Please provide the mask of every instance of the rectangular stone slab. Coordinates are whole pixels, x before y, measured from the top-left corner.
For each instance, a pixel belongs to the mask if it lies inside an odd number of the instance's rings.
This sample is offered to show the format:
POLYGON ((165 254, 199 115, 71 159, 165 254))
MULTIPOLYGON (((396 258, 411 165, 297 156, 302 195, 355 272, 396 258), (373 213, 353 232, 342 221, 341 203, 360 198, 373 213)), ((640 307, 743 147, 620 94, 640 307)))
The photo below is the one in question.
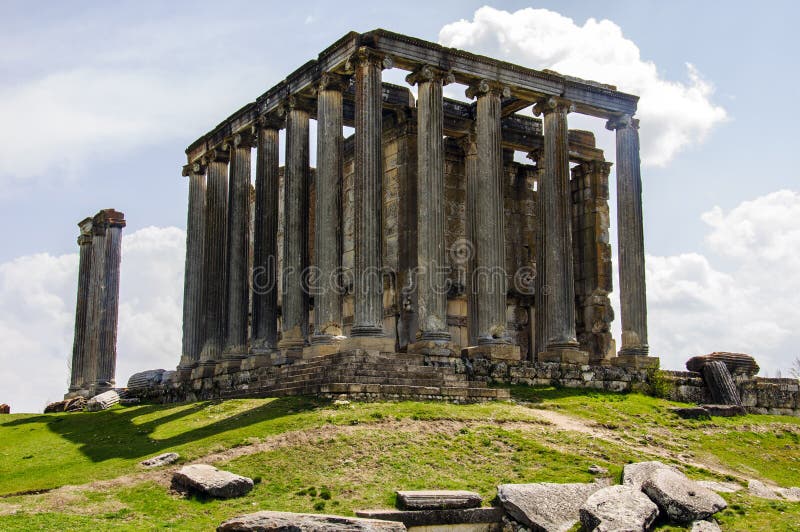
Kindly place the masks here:
POLYGON ((454 509, 442 510, 360 510, 355 512, 358 517, 391 521, 401 522, 407 527, 417 527, 443 525, 501 523, 504 513, 500 507, 485 508, 454 509))
POLYGON ((452 490, 424 490, 420 491, 397 491, 397 502, 398 508, 405 510, 453 509, 473 508, 480 507, 482 501, 481 496, 477 493, 468 491, 452 490))

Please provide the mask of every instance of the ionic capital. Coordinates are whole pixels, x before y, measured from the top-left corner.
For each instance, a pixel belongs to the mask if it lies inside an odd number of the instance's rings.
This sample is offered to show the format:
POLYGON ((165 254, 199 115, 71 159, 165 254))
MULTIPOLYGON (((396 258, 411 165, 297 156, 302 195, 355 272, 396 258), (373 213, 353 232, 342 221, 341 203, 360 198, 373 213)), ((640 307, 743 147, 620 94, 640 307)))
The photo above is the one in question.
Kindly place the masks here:
POLYGON ((90 245, 92 242, 92 235, 90 234, 82 234, 78 236, 77 241, 78 245, 81 246, 90 245))
MULTIPOLYGON (((126 221, 124 217, 124 213, 117 211, 114 209, 105 209, 98 212, 94 217, 92 221, 92 225, 94 229, 104 229, 107 227, 126 227, 126 221)), ((98 235, 103 233, 94 233, 98 235)))
POLYGON ((378 52, 366 46, 362 46, 349 58, 345 65, 345 69, 348 73, 352 73, 355 67, 361 65, 368 63, 383 69, 391 69, 393 66, 393 61, 391 56, 378 52))
POLYGON ((540 100, 534 104, 532 111, 535 117, 536 116, 546 115, 553 112, 566 112, 568 113, 573 111, 574 107, 571 101, 556 97, 551 97, 540 100))
POLYGON ((285 128, 285 115, 278 112, 272 112, 258 117, 256 124, 256 128, 261 129, 268 129, 279 130, 285 128))
MULTIPOLYGON (((91 237, 92 233, 93 219, 92 217, 87 217, 77 224, 80 230, 81 236, 87 236, 91 237)), ((79 243, 80 245, 80 240, 79 243)))
POLYGON ((316 101, 308 97, 297 94, 291 94, 286 100, 283 105, 284 109, 284 114, 288 115, 289 111, 297 110, 312 113, 316 108, 316 101))
POLYGON ((252 148, 257 144, 257 140, 252 127, 246 130, 236 133, 233 137, 233 148, 252 148))
POLYGON ((509 98, 511 95, 511 91, 509 87, 492 80, 483 79, 467 87, 465 94, 466 96, 471 99, 491 94, 497 95, 503 98, 509 98))
POLYGON ((206 166, 200 161, 196 161, 192 163, 187 164, 182 167, 182 176, 187 177, 195 175, 204 175, 206 172, 206 166))
POLYGON ((342 92, 347 90, 350 86, 351 78, 350 76, 329 72, 325 72, 321 76, 317 86, 317 91, 338 91, 342 92))
POLYGON ((213 148, 207 151, 204 156, 204 163, 207 164, 214 162, 228 163, 230 159, 229 149, 223 145, 213 148))
POLYGON ((634 118, 630 115, 619 115, 608 120, 605 127, 609 130, 615 130, 624 129, 630 127, 637 130, 639 129, 639 120, 634 118))
POLYGON ((428 65, 423 65, 405 77, 406 82, 413 86, 419 83, 434 81, 442 83, 443 86, 455 82, 455 78, 452 71, 447 71, 428 65))

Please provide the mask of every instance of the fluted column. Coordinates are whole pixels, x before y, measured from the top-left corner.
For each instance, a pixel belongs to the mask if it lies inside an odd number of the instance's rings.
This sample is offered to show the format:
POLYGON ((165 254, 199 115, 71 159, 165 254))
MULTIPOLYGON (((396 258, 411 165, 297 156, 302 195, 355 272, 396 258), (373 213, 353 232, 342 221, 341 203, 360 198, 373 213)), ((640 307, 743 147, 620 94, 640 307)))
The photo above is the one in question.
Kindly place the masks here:
MULTIPOLYGON (((225 282, 228 188, 228 171, 229 153, 220 149, 213 149, 207 155, 206 219, 204 235, 204 283, 203 304, 204 326, 204 343, 200 357, 200 365, 205 367, 212 366, 221 358, 225 332, 225 312, 226 308, 225 291, 225 282)), ((198 378, 206 375, 202 371, 197 374, 198 378)))
POLYGON ((203 289, 203 240, 205 220, 205 196, 206 192, 205 167, 199 163, 185 166, 183 174, 189 178, 189 192, 187 216, 186 252, 184 282, 182 354, 178 369, 185 371, 194 367, 199 361, 203 338, 202 299, 203 289))
POLYGON ((620 302, 622 333, 622 344, 619 354, 645 356, 649 353, 648 343, 644 245, 643 241, 642 188, 640 168, 638 121, 627 115, 608 122, 607 127, 616 132, 617 216, 619 256, 620 302))
POLYGON ((263 355, 277 349, 277 293, 277 258, 278 254, 277 241, 279 201, 279 134, 283 121, 272 117, 261 120, 258 136, 256 175, 256 198, 255 207, 253 287, 253 308, 251 348, 254 355, 263 355))
POLYGON ((501 97, 509 95, 508 90, 486 81, 482 81, 466 91, 469 98, 477 97, 476 122, 478 177, 474 209, 477 223, 476 264, 474 275, 478 301, 477 324, 478 328, 477 339, 479 345, 502 344, 510 343, 506 328, 506 295, 505 246, 501 134, 501 97))
POLYGON ((352 59, 355 72, 355 156, 354 201, 355 221, 354 322, 351 335, 355 337, 368 336, 384 336, 383 325, 382 219, 382 191, 383 169, 382 130, 382 69, 391 67, 389 59, 362 47, 352 59))
POLYGON ((90 392, 94 392, 95 384, 98 374, 97 370, 99 362, 101 322, 102 318, 102 303, 104 287, 106 225, 99 220, 97 216, 93 216, 91 224, 91 263, 89 269, 89 281, 86 322, 86 337, 85 342, 86 348, 83 360, 83 368, 84 388, 90 392))
POLYGON ((341 230, 342 224, 341 204, 343 132, 343 91, 347 88, 349 80, 333 74, 324 74, 320 82, 317 97, 317 158, 314 242, 314 334, 311 341, 315 344, 329 344, 342 335, 342 302, 338 276, 341 268, 342 248, 341 230))
POLYGON ((545 328, 547 339, 546 351, 539 354, 540 360, 566 362, 588 362, 588 354, 578 350, 579 345, 576 338, 571 222, 571 206, 569 156, 567 115, 571 106, 569 102, 553 97, 535 104, 534 112, 538 115, 544 114, 544 169, 540 196, 542 203, 541 215, 545 221, 545 276, 548 301, 545 328))
POLYGON ((286 127, 286 147, 284 189, 284 259, 282 275, 282 335, 279 346, 287 355, 297 355, 296 350, 304 348, 308 333, 308 297, 305 279, 308 262, 309 175, 309 112, 308 103, 292 96, 289 100, 286 127))
POLYGON ((535 308, 534 339, 534 361, 537 357, 538 352, 546 350, 548 334, 546 328, 548 321, 546 317, 548 312, 548 293, 546 277, 546 248, 545 244, 547 220, 544 215, 543 210, 544 197, 542 187, 544 176, 544 155, 542 149, 528 153, 528 158, 532 160, 536 166, 537 185, 535 213, 536 223, 536 242, 535 247, 536 267, 534 303, 535 308))
POLYGON ((92 258, 92 218, 86 218, 78 224, 80 229, 80 234, 77 240, 79 247, 78 287, 77 292, 74 337, 70 383, 68 394, 84 389, 86 385, 84 374, 84 360, 87 349, 87 315, 89 300, 89 292, 92 258))
POLYGON ((418 184, 417 192, 418 250, 417 272, 419 325, 418 338, 421 342, 449 343, 451 339, 447 323, 447 294, 448 268, 445 251, 445 210, 443 115, 442 89, 445 83, 454 81, 452 74, 425 65, 405 78, 409 84, 418 84, 417 118, 418 126, 418 148, 417 152, 418 184))
POLYGON ((230 153, 227 247, 226 290, 226 330, 224 348, 224 358, 228 360, 241 360, 247 356, 247 341, 249 306, 248 262, 250 233, 250 189, 251 167, 251 148, 255 143, 255 139, 250 132, 239 132, 225 147, 230 153))
POLYGON ((478 152, 475 132, 473 131, 462 139, 461 145, 464 152, 466 187, 466 237, 468 244, 469 255, 467 265, 466 285, 467 301, 468 340, 470 345, 476 345, 478 336, 478 296, 475 284, 475 275, 477 267, 477 260, 476 255, 479 223, 476 211, 479 175, 478 162, 478 152))
POLYGON ((103 251, 103 282, 99 301, 100 306, 97 367, 95 378, 95 391, 100 393, 114 387, 115 383, 117 326, 118 322, 119 295, 122 231, 126 224, 123 213, 110 209, 103 210, 95 217, 94 224, 105 224, 105 233, 103 251))

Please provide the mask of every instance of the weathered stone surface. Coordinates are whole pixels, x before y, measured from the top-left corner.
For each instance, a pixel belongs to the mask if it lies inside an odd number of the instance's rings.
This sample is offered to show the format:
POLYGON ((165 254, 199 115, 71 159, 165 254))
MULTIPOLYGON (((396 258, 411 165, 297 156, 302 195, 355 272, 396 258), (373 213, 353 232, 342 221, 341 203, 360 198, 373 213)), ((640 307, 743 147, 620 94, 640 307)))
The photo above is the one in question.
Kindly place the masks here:
POLYGON ((220 470, 210 465, 204 464, 194 464, 185 466, 173 474, 172 483, 174 489, 199 493, 218 498, 230 498, 242 496, 249 492, 253 487, 252 479, 225 471, 220 470))
POLYGON ((0 404, 0 414, 10 414, 10 406, 6 404, 0 404))
POLYGON ((152 468, 167 465, 173 463, 178 460, 181 456, 177 453, 171 452, 169 453, 164 453, 143 461, 139 463, 145 467, 152 468))
POLYGON ((592 474, 599 475, 604 475, 608 473, 608 469, 604 467, 596 465, 592 465, 588 468, 588 472, 592 474))
POLYGON ((730 405, 724 404, 720 405, 712 404, 705 404, 701 406, 710 416, 725 417, 732 417, 745 414, 746 413, 743 407, 736 405, 730 405))
POLYGON ((498 486, 498 497, 505 510, 518 522, 535 530, 541 529, 549 531, 567 531, 579 520, 579 510, 590 495, 604 487, 599 484, 569 484, 537 483, 535 484, 506 484, 498 486))
POLYGON ((690 532, 721 532, 721 529, 717 523, 703 520, 694 521, 690 530, 690 532))
POLYGON ((750 480, 748 484, 748 490, 749 494, 759 498, 772 499, 778 499, 779 495, 771 488, 762 482, 757 480, 750 480))
POLYGON ((306 514, 266 511, 259 512, 233 518, 221 523, 217 530, 219 532, 242 532, 246 531, 261 532, 341 532, 350 531, 373 532, 396 532, 405 531, 406 527, 402 523, 396 522, 326 515, 306 514))
POLYGON ((116 404, 119 403, 120 398, 118 393, 114 390, 110 390, 93 397, 86 402, 86 411, 99 411, 107 409, 116 404))
POLYGON ((604 488, 592 494, 580 508, 580 521, 586 530, 601 532, 606 531, 631 531, 648 530, 659 514, 658 507, 641 491, 629 485, 616 485, 604 488))
POLYGON ((659 507, 672 520, 679 523, 686 523, 696 520, 704 519, 727 507, 725 500, 714 492, 703 487, 680 473, 666 469, 658 469, 647 478, 642 485, 642 489, 659 507))
POLYGON ((154 369, 140 372, 133 374, 129 379, 127 385, 127 389, 149 388, 162 383, 163 376, 166 370, 162 369, 154 369))
POLYGON ((727 482, 705 481, 697 481, 697 485, 698 484, 707 489, 709 489, 718 493, 734 493, 739 491, 743 488, 740 485, 734 482, 727 482))
POLYGON ((800 502, 800 487, 791 487, 789 488, 779 488, 775 491, 785 499, 794 502, 800 502))
POLYGON ((397 502, 398 508, 406 510, 451 509, 459 509, 480 507, 482 500, 480 494, 474 492, 459 490, 423 490, 419 491, 397 491, 397 502))
POLYGON ((686 366, 689 371, 700 373, 707 362, 714 360, 723 362, 728 368, 732 375, 742 375, 753 376, 757 374, 760 368, 752 356, 741 353, 719 352, 714 352, 706 355, 696 356, 691 358, 686 362, 686 366))
POLYGON ((714 403, 722 405, 733 405, 742 406, 741 400, 736 385, 728 368, 722 361, 716 360, 709 360, 702 368, 703 378, 711 394, 714 403))
POLYGON ((637 489, 641 489, 643 483, 654 474, 657 470, 664 469, 672 470, 677 472, 677 469, 658 461, 643 462, 628 464, 624 465, 622 483, 633 487, 637 489))
POLYGON ((498 507, 485 508, 452 509, 444 510, 415 510, 411 511, 397 510, 364 510, 356 511, 356 515, 363 518, 402 522, 407 527, 468 524, 497 523, 501 522, 504 514, 503 509, 498 507))
POLYGON ((680 417, 686 419, 709 419, 710 415, 709 411, 704 408, 700 406, 695 407, 678 407, 670 408, 670 411, 674 413, 680 417))

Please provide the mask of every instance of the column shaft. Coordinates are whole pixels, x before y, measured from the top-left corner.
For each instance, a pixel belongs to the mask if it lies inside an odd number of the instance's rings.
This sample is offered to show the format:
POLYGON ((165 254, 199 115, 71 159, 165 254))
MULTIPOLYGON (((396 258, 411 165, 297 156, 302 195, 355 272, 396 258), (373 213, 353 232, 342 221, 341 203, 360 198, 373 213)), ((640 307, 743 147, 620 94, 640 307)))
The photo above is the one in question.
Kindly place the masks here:
POLYGON ((99 223, 95 216, 92 221, 91 265, 90 269, 86 324, 86 349, 83 360, 83 368, 84 388, 90 391, 94 391, 98 373, 97 368, 99 363, 100 341, 102 314, 102 302, 104 286, 105 252, 106 228, 104 224, 99 223))
POLYGON ((466 238, 469 245, 470 254, 467 263, 466 283, 468 336, 469 345, 477 345, 478 335, 478 295, 475 283, 475 276, 477 269, 477 259, 476 255, 478 236, 478 219, 476 209, 478 198, 478 183, 479 179, 478 158, 478 153, 475 134, 471 133, 464 140, 462 146, 464 151, 465 161, 466 187, 466 238))
POLYGON ((203 284, 204 280, 203 271, 203 240, 205 220, 205 201, 206 187, 204 171, 200 164, 196 164, 186 170, 189 178, 189 191, 187 220, 186 253, 184 281, 182 354, 179 368, 187 369, 193 367, 199 361, 203 338, 202 304, 203 284))
POLYGON ((126 223, 122 213, 111 210, 103 211, 107 227, 104 242, 104 274, 101 307, 98 361, 95 384, 97 393, 113 388, 115 384, 116 348, 118 317, 122 230, 126 223))
POLYGON ((73 351, 69 392, 75 392, 85 387, 84 368, 84 360, 87 350, 87 317, 89 302, 89 293, 92 258, 92 243, 91 228, 92 220, 88 218, 80 223, 81 233, 78 238, 79 254, 78 287, 77 292, 73 351))

